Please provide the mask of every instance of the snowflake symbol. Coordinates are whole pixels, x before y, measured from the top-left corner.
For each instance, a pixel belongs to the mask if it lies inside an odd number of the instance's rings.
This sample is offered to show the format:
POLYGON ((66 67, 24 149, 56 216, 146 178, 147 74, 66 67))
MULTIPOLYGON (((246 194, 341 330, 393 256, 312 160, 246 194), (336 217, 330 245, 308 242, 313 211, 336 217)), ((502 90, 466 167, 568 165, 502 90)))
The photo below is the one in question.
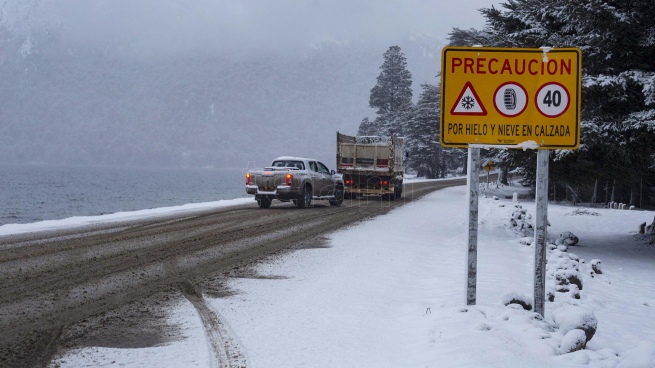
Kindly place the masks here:
POLYGON ((475 106, 475 100, 470 96, 466 96, 462 98, 461 103, 462 107, 466 109, 467 110, 469 110, 475 106))

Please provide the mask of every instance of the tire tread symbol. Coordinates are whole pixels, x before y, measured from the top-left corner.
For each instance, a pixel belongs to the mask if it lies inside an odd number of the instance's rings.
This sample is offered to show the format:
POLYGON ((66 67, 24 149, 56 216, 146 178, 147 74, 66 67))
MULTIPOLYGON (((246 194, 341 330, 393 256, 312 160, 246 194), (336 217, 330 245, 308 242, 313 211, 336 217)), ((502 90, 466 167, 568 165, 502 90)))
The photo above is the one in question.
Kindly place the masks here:
POLYGON ((524 87, 520 83, 509 81, 511 82, 506 82, 497 87, 493 95, 494 106, 499 114, 505 117, 515 117, 521 115, 526 109, 528 102, 528 94, 524 87))
POLYGON ((514 110, 516 107, 517 102, 516 99, 516 93, 514 89, 510 88, 509 88, 505 90, 504 95, 504 100, 505 108, 508 110, 514 110))

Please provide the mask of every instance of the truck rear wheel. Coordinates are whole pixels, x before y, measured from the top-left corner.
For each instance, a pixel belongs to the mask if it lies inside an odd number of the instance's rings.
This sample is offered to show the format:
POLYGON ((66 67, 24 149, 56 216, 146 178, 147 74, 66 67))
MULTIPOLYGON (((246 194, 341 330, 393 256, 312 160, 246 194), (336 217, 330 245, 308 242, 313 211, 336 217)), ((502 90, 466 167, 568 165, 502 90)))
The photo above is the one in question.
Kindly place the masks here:
POLYGON ((268 208, 271 206, 272 200, 268 197, 261 197, 257 199, 257 202, 260 208, 264 208, 262 209, 268 208))
POLYGON ((394 189, 394 194, 396 198, 401 198, 402 194, 402 187, 400 186, 395 186, 394 189))
POLYGON ((330 205, 333 206, 339 206, 343 203, 344 195, 344 191, 343 187, 337 187, 335 191, 335 199, 331 200, 329 200, 330 205))
POLYGON ((305 208, 311 206, 313 195, 311 187, 309 185, 305 185, 302 190, 299 197, 296 202, 298 202, 296 204, 298 208, 305 208))

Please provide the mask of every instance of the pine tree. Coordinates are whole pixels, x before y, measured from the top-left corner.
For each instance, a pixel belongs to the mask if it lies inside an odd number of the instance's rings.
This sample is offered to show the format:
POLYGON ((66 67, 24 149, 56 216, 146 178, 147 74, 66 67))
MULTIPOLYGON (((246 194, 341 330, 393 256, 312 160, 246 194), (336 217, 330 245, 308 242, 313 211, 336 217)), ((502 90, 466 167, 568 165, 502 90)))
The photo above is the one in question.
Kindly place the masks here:
POLYGON ((360 136, 370 136, 377 135, 378 133, 378 128, 374 120, 372 123, 368 118, 364 118, 361 123, 360 122, 359 129, 357 135, 360 136))
POLYGON ((439 143, 439 108, 440 92, 438 87, 430 84, 422 84, 423 91, 415 108, 413 116, 407 125, 405 135, 407 139, 406 150, 408 157, 406 162, 409 167, 417 172, 417 176, 424 176, 431 179, 441 177, 445 175, 441 153, 441 147, 439 143))
POLYGON ((446 176, 448 172, 458 169, 466 156, 466 150, 455 148, 443 148, 440 144, 440 88, 426 83, 421 85, 423 90, 415 107, 406 127, 406 139, 407 166, 419 176, 429 178, 441 178, 446 176))
POLYGON ((383 55, 384 59, 380 74, 377 78, 377 83, 371 90, 369 102, 370 107, 375 108, 378 116, 375 120, 375 124, 379 129, 377 134, 388 136, 394 134, 403 135, 403 126, 407 123, 412 105, 412 77, 407 67, 406 57, 398 46, 391 46, 383 55))

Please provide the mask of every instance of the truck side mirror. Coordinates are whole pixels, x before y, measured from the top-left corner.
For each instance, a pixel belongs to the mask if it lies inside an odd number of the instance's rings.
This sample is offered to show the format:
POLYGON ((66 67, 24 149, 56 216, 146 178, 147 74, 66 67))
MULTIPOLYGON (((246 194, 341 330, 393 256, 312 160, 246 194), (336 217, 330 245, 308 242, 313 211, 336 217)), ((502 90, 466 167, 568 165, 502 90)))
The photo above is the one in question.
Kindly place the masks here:
POLYGON ((335 175, 336 174, 335 170, 332 170, 330 171, 331 175, 335 175))

